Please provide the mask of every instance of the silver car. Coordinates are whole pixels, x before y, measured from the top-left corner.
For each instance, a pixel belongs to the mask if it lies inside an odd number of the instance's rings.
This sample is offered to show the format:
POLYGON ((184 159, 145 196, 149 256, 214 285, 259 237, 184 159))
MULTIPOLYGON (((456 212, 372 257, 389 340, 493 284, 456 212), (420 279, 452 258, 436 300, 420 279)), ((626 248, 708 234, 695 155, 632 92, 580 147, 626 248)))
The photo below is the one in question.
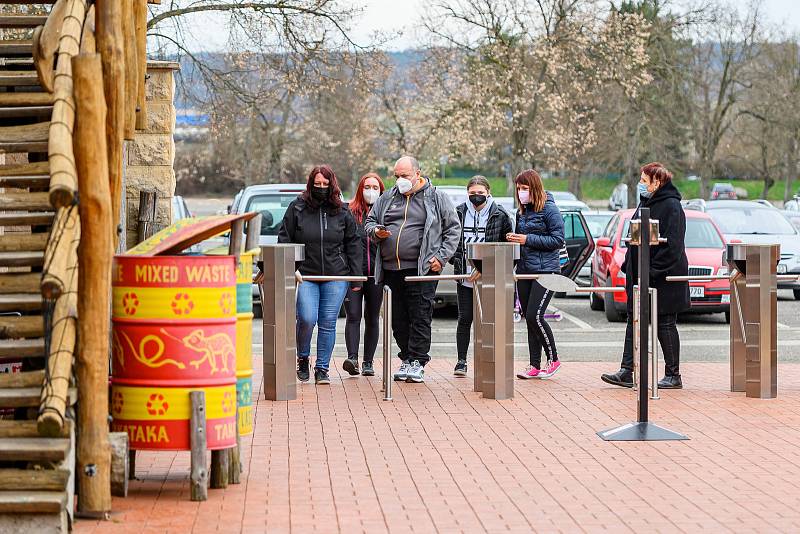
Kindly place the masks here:
MULTIPOLYGON (((778 266, 778 274, 800 274, 800 233, 784 216, 781 211, 758 202, 734 200, 719 200, 706 203, 704 207, 721 229, 727 242, 734 242, 758 244, 779 244, 781 257, 778 266)), ((795 300, 800 300, 800 282, 779 282, 778 287, 782 289, 793 289, 795 300)))

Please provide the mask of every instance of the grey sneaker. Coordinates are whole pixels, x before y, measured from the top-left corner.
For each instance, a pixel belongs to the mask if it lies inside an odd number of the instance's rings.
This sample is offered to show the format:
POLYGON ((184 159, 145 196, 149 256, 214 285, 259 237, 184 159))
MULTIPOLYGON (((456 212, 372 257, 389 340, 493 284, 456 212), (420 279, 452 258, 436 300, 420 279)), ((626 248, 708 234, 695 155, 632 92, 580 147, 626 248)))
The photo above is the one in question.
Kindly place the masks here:
POLYGON ((348 358, 342 363, 342 368, 352 376, 359 375, 359 366, 357 358, 348 358))
POLYGON ((458 360, 453 372, 454 376, 462 377, 467 375, 467 370, 468 368, 466 360, 458 360))
POLYGON ((424 369, 419 362, 415 360, 411 364, 407 372, 407 376, 406 381, 412 383, 424 383, 424 369))
POLYGON ((393 376, 394 381, 406 381, 408 372, 410 366, 407 362, 403 361, 398 369, 393 376))

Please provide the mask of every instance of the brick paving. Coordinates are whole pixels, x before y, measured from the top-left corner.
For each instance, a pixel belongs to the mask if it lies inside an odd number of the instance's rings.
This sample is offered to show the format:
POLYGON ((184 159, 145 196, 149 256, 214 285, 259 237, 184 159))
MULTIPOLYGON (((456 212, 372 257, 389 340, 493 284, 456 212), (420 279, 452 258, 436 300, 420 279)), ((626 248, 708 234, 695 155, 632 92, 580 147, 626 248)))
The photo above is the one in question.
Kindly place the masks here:
POLYGON ((600 383, 599 373, 615 369, 610 363, 566 363, 554 380, 516 382, 516 399, 504 401, 484 400, 471 391, 472 380, 451 377, 452 361, 437 359, 429 365, 426 384, 395 384, 393 402, 382 402, 380 377, 346 377, 335 367, 331 387, 300 386, 296 402, 257 401, 255 435, 242 439, 244 470, 241 484, 210 491, 207 503, 189 502, 189 452, 139 453, 136 476, 127 499, 114 498, 111 522, 77 521, 77 533, 336 532, 443 532, 800 532, 800 364, 781 364, 779 398, 772 400, 746 399, 743 393, 728 393, 727 363, 684 363, 685 391, 661 391, 662 399, 651 404, 651 420, 691 437, 686 442, 605 443, 594 433, 635 419, 634 393, 600 383))

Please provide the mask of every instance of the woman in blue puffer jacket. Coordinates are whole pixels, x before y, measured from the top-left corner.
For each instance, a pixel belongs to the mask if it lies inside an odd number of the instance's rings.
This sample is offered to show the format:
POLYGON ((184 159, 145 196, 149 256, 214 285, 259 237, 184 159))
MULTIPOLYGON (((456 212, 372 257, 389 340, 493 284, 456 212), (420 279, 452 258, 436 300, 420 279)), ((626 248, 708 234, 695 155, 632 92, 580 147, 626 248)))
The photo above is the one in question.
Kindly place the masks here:
MULTIPOLYGON (((551 194, 545 192, 541 178, 534 169, 522 171, 515 179, 516 193, 519 207, 516 220, 516 233, 509 233, 506 241, 519 243, 521 247, 517 273, 528 274, 560 273, 559 253, 564 245, 564 222, 551 194)), ((548 378, 554 375, 560 367, 555 342, 552 331, 544 316, 553 293, 543 287, 535 280, 519 280, 517 285, 522 311, 527 323, 530 364, 526 370, 517 374, 518 378, 524 379, 537 378, 548 378), (547 357, 547 365, 543 368, 541 364, 543 349, 547 357)))

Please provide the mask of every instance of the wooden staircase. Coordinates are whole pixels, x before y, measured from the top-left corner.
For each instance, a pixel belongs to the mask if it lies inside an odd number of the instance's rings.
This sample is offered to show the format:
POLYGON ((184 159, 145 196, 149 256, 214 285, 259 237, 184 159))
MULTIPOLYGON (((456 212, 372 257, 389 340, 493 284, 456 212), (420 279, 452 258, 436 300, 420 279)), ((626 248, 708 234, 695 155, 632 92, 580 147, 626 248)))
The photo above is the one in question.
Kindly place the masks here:
MULTIPOLYGON (((48 14, 40 9, 43 4, 57 17, 62 19, 67 0, 31 3, 0 0, 0 364, 21 364, 21 372, 0 374, 0 406, 6 413, 0 421, 0 532, 66 532, 70 526, 72 513, 75 441, 72 421, 68 419, 54 432, 51 427, 43 432, 40 414, 54 392, 50 356, 54 350, 67 350, 71 362, 73 346, 63 346, 55 339, 48 339, 54 328, 53 314, 59 299, 77 291, 77 284, 73 276, 54 273, 56 290, 43 291, 43 283, 57 257, 69 256, 78 239, 73 236, 62 243, 63 220, 71 207, 51 204, 51 154, 53 131, 51 125, 59 97, 52 83, 52 71, 58 60, 62 20, 48 20, 48 14)), ((75 402, 75 389, 67 389, 66 413, 75 402)), ((71 380, 69 371, 61 389, 69 388, 71 380)))

